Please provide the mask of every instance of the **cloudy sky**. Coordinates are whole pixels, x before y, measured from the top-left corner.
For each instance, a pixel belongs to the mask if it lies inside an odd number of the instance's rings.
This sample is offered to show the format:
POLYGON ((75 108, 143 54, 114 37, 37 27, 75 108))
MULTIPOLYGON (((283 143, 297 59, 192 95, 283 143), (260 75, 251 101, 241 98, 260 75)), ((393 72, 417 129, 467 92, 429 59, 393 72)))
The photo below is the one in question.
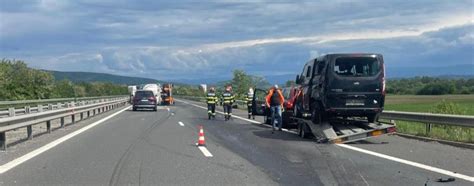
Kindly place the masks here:
POLYGON ((183 1, 135 0, 0 0, 0 58, 12 58, 24 60, 32 67, 52 70, 97 72, 172 80, 227 79, 233 69, 243 69, 252 74, 267 77, 298 74, 306 60, 326 53, 355 52, 376 52, 384 55, 389 75, 396 76, 404 69, 411 69, 432 68, 440 74, 474 74, 474 17, 474 0, 454 0, 380 1, 376 0, 362 1, 333 0, 309 1, 265 1, 223 1, 187 0, 183 1))

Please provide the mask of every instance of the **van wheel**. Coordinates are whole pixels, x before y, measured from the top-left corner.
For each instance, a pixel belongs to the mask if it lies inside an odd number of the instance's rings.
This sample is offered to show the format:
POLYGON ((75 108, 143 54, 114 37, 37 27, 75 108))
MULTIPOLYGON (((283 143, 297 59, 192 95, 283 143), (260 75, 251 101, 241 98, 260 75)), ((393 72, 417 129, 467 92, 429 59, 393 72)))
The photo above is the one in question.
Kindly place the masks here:
POLYGON ((311 119, 314 124, 321 124, 322 122, 322 118, 323 120, 322 115, 323 113, 321 111, 321 109, 320 109, 318 104, 316 103, 314 104, 313 104, 311 112, 311 119))
POLYGON ((299 126, 299 136, 302 138, 308 138, 309 134, 308 136, 307 130, 306 128, 307 128, 306 124, 300 123, 299 126))
POLYGON ((373 123, 377 121, 378 121, 379 115, 380 114, 371 114, 367 116, 368 121, 369 123, 373 123))

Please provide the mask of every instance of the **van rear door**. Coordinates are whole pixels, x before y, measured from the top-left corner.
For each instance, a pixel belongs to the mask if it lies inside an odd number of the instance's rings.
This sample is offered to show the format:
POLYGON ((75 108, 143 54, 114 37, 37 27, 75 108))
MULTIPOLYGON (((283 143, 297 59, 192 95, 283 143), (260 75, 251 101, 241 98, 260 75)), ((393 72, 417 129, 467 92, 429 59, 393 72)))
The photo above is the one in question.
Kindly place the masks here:
POLYGON ((384 98, 383 86, 384 76, 383 60, 381 55, 345 55, 343 56, 336 56, 332 58, 330 68, 328 72, 329 80, 327 90, 327 103, 328 103, 327 107, 334 108, 383 108, 384 98))

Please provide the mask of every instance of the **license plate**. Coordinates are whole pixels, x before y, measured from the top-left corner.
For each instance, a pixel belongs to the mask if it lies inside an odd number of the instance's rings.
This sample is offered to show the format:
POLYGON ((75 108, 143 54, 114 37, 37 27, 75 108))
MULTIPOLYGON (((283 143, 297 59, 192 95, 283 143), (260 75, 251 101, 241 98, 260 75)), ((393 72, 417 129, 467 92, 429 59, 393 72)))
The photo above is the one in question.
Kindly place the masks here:
POLYGON ((346 100, 346 106, 363 106, 365 105, 364 100, 355 100, 349 99, 351 100, 346 100))
POLYGON ((140 101, 145 102, 149 101, 147 100, 149 99, 143 99, 140 101))

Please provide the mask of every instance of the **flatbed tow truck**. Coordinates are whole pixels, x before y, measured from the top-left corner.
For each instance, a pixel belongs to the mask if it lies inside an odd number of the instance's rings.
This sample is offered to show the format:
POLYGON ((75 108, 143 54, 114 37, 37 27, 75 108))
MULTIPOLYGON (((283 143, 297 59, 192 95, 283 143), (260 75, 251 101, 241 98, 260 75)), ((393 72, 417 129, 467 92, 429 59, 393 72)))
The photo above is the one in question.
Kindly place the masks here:
POLYGON ((366 121, 355 118, 346 118, 348 119, 337 118, 330 121, 319 124, 313 124, 312 120, 293 117, 291 117, 290 122, 297 126, 297 131, 299 136, 303 138, 308 138, 313 136, 318 142, 325 143, 338 143, 336 144, 353 142, 367 139, 373 137, 379 136, 396 132, 396 128, 394 123, 390 123, 380 122, 370 123, 366 121))
MULTIPOLYGON (((396 132, 396 126, 394 122, 388 122, 376 121, 372 123, 368 122, 365 118, 351 117, 346 118, 340 117, 333 118, 320 124, 315 124, 311 121, 309 116, 304 117, 289 117, 289 119, 283 121, 283 128, 290 130, 296 129, 298 135, 303 138, 309 138, 313 137, 320 143, 335 143, 337 144, 353 142, 396 132)), ((256 89, 253 100, 252 114, 258 116, 264 116, 264 124, 271 124, 271 117, 268 109, 265 105, 265 101, 266 91, 260 89, 256 89)), ((284 111, 288 113, 292 111, 284 111)))

